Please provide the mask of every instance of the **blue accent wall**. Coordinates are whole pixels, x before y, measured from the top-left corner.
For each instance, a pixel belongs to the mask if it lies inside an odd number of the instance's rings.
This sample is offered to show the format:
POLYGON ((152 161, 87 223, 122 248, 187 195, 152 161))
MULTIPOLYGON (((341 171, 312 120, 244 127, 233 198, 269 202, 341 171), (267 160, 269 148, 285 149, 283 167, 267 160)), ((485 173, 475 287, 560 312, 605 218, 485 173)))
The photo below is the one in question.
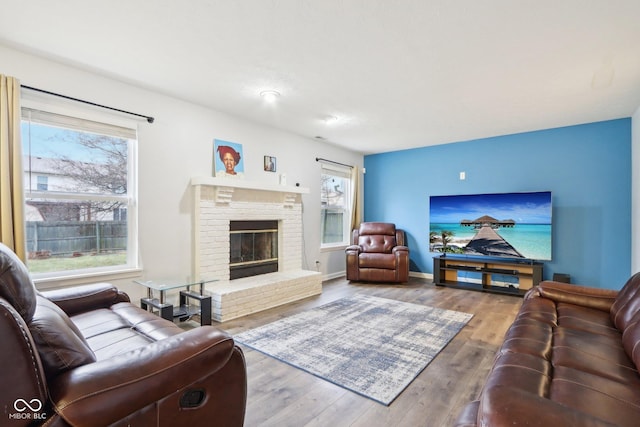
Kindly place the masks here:
POLYGON ((365 156, 364 195, 364 215, 366 221, 394 222, 397 226, 406 230, 411 254, 411 271, 433 273, 433 253, 429 253, 429 195, 443 195, 535 191, 552 191, 553 238, 552 251, 553 260, 544 264, 544 279, 551 279, 554 273, 570 273, 571 282, 618 290, 631 275, 631 118, 621 119, 413 149, 365 156), (458 174, 466 172, 466 180, 460 180, 458 174))

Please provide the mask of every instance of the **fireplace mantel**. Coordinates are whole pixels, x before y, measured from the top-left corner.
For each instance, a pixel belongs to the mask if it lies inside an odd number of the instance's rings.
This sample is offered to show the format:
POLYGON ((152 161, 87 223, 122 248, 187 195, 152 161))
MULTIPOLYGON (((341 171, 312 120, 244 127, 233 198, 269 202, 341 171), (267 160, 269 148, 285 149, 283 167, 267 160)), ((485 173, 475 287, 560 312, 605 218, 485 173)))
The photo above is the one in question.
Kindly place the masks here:
MULTIPOLYGON (((210 177, 193 177, 190 184, 196 189, 196 193, 199 193, 201 189, 212 189, 214 193, 214 198, 217 204, 227 204, 233 201, 247 201, 247 199, 254 199, 257 194, 262 194, 271 201, 282 203, 285 206, 291 207, 296 201, 300 195, 309 193, 309 189, 304 187, 281 185, 241 179, 210 177)), ((201 197, 197 194, 196 198, 201 197)))
POLYGON ((273 184, 263 182, 240 179, 213 177, 203 177, 193 177, 191 180, 191 186, 206 186, 232 188, 277 192, 286 193, 305 194, 309 194, 309 189, 305 187, 273 184))

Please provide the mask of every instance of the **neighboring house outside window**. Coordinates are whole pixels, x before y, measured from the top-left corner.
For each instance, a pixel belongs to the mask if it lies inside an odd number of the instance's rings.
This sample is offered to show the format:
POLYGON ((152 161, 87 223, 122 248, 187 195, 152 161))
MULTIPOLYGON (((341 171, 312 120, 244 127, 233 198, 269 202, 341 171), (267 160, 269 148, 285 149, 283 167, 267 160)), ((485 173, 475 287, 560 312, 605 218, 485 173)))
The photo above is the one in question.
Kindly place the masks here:
POLYGON ((137 137, 134 123, 113 118, 109 113, 97 114, 92 110, 89 120, 76 111, 62 113, 54 100, 44 106, 31 107, 29 102, 23 102, 22 117, 22 137, 25 175, 24 184, 25 188, 27 243, 27 266, 36 279, 104 272, 115 272, 137 267, 137 216, 135 212, 137 190, 135 186, 137 137))
POLYGON ((48 189, 48 177, 46 176, 38 175, 37 178, 37 190, 40 191, 47 191, 48 189))
POLYGON ((325 248, 336 247, 342 247, 349 244, 350 236, 350 227, 351 185, 350 170, 323 164, 321 176, 321 247, 325 248))

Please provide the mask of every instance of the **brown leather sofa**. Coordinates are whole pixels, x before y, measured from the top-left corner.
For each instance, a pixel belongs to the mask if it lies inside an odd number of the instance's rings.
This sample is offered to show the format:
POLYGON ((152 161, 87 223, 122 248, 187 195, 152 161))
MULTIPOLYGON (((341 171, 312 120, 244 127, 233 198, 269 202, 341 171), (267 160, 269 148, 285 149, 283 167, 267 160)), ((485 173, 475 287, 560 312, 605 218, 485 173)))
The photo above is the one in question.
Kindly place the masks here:
POLYGON ((346 279, 352 281, 393 282, 399 283, 408 281, 409 269, 409 250, 407 246, 404 231, 395 227, 393 223, 369 222, 363 222, 359 228, 352 231, 352 244, 346 248, 346 279))
POLYGON ((0 405, 4 410, 0 425, 92 426, 112 425, 117 426, 243 426, 246 405, 246 368, 243 354, 230 336, 212 326, 204 326, 185 331, 173 323, 145 311, 129 302, 129 297, 111 285, 103 283, 44 292, 37 292, 24 265, 5 245, 0 245, 0 405))
POLYGON ((529 291, 513 323, 509 328, 478 400, 467 405, 457 420, 456 426, 512 426, 516 425, 539 426, 640 426, 640 378, 638 370, 640 366, 640 272, 631 278, 620 291, 608 290, 547 281, 529 291))

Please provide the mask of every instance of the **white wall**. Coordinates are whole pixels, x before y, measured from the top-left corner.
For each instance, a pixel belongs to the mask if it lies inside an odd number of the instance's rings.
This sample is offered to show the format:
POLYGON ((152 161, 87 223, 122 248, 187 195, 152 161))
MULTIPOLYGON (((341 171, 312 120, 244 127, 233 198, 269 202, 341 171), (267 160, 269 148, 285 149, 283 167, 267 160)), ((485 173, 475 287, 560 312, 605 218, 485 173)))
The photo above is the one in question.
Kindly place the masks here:
MULTIPOLYGON (((214 138, 243 144, 246 179, 277 182, 278 174, 263 172, 263 155, 276 156, 278 172, 287 173, 287 185, 296 184, 310 188, 310 194, 303 196, 305 253, 303 259, 304 268, 316 270, 316 260, 320 261, 319 271, 327 278, 344 271, 344 251, 320 252, 320 195, 320 167, 314 158, 322 157, 359 166, 363 165, 363 155, 328 144, 243 120, 223 113, 83 70, 62 65, 49 60, 0 45, 0 73, 19 78, 22 84, 154 117, 153 125, 141 120, 139 127, 139 210, 140 251, 143 265, 143 277, 147 279, 188 277, 190 273, 192 252, 192 193, 189 183, 192 176, 210 176, 214 138)), ((128 280, 112 281, 135 296, 137 287, 128 280)))
POLYGON ((632 181, 631 186, 632 190, 632 226, 631 235, 632 241, 631 262, 632 274, 640 271, 640 106, 632 116, 632 181))

